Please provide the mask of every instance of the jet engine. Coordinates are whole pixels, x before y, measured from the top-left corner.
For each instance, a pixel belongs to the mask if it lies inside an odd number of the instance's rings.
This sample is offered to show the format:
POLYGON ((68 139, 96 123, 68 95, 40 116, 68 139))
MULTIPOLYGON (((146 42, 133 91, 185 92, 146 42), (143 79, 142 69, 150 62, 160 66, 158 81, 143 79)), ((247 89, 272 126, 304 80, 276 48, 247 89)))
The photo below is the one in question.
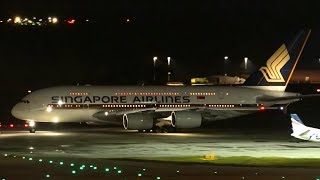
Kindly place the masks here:
POLYGON ((125 129, 134 130, 145 130, 152 129, 153 125, 153 116, 150 114, 138 113, 134 113, 136 114, 124 114, 123 117, 123 125, 125 129))
POLYGON ((172 126, 176 128, 196 128, 201 126, 202 118, 202 117, 200 112, 193 112, 180 111, 176 112, 172 112, 171 117, 172 115, 172 126))

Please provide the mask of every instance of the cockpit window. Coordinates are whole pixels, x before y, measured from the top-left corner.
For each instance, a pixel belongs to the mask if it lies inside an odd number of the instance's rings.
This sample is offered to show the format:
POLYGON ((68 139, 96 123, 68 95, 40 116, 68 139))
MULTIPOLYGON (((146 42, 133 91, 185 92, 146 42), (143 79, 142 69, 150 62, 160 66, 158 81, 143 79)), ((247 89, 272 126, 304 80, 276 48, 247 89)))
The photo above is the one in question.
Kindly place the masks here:
POLYGON ((19 102, 26 103, 31 103, 27 100, 22 100, 19 102))

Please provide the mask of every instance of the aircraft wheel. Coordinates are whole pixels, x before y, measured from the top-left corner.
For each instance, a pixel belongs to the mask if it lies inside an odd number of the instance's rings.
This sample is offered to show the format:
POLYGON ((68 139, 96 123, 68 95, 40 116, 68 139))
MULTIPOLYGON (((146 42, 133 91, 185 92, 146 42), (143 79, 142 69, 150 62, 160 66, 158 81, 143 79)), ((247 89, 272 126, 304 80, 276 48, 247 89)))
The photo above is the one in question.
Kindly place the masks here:
POLYGON ((36 131, 36 129, 34 128, 30 128, 29 131, 31 133, 35 133, 36 131))
POLYGON ((162 127, 162 133, 168 133, 169 131, 170 130, 166 127, 162 127))
POLYGON ((158 127, 158 126, 154 128, 154 132, 157 133, 161 133, 161 127, 158 127))
POLYGON ((177 129, 171 126, 169 128, 169 132, 172 133, 173 133, 177 132, 177 129))
POLYGON ((162 132, 165 133, 175 133, 176 132, 176 128, 175 128, 171 126, 163 126, 162 128, 162 132))

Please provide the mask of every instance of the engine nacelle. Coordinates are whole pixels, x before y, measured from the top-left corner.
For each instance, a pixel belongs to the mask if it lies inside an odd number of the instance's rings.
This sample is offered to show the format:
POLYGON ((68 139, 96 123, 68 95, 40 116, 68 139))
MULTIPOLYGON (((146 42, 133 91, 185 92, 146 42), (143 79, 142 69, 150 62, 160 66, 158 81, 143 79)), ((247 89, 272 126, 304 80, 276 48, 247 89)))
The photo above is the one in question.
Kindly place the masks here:
POLYGON ((123 117, 123 125, 125 129, 136 130, 144 130, 151 129, 153 126, 153 116, 150 114, 136 113, 134 114, 124 114, 123 117))
POLYGON ((196 128, 201 126, 202 118, 201 113, 197 112, 193 112, 179 111, 177 112, 172 112, 172 126, 178 128, 196 128))

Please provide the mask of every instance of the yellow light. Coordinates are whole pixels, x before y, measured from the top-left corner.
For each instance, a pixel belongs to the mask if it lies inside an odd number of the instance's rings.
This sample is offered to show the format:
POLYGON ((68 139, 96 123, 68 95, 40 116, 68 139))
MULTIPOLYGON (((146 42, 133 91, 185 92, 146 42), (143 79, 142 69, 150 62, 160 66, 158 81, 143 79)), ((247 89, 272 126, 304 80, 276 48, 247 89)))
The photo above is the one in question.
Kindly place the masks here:
POLYGON ((208 160, 215 160, 216 158, 216 156, 212 154, 210 155, 205 155, 204 154, 203 159, 208 160))
POLYGON ((21 19, 18 15, 16 18, 15 16, 14 23, 21 23, 21 19))
POLYGON ((58 22, 58 18, 54 17, 52 19, 52 23, 55 24, 58 22))
POLYGON ((53 122, 56 123, 60 122, 59 121, 59 119, 60 118, 57 117, 53 118, 53 122))
POLYGON ((52 111, 52 107, 50 106, 49 105, 46 109, 47 112, 51 112, 52 111))
POLYGON ((58 102, 59 105, 62 105, 63 103, 62 99, 61 101, 60 99, 58 102))
POLYGON ((34 127, 35 126, 35 122, 34 121, 30 121, 29 124, 30 127, 34 127))

